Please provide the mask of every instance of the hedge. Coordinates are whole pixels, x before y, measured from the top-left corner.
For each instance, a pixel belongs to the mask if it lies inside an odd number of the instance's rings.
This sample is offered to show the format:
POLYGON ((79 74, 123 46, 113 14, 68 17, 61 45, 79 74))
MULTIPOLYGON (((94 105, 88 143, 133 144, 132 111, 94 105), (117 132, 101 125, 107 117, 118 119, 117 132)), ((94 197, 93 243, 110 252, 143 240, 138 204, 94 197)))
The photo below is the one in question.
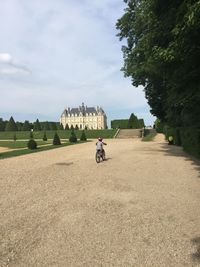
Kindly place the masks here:
POLYGON ((123 129, 128 129, 128 121, 130 120, 126 119, 120 119, 118 120, 112 120, 111 123, 111 128, 114 129, 120 128, 123 129))
POLYGON ((164 133, 167 141, 170 135, 173 136, 175 145, 182 146, 185 151, 194 156, 200 158, 200 130, 199 128, 191 127, 182 127, 174 128, 167 126, 165 126, 164 129, 164 133))

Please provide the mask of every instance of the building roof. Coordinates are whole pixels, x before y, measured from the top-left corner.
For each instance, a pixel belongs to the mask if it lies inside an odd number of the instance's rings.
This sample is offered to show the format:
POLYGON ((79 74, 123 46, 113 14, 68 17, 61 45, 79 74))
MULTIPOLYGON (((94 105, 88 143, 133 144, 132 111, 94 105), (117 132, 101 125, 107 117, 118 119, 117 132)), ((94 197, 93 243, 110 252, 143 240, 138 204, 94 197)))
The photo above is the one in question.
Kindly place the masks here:
POLYGON ((86 114, 91 114, 89 113, 93 114, 98 115, 98 113, 103 114, 101 115, 105 115, 105 113, 102 108, 97 106, 97 108, 93 107, 88 107, 83 105, 85 104, 83 102, 81 107, 80 105, 78 108, 68 108, 64 110, 61 116, 73 115, 76 116, 74 115, 81 116, 79 115, 84 116, 86 116, 86 114))

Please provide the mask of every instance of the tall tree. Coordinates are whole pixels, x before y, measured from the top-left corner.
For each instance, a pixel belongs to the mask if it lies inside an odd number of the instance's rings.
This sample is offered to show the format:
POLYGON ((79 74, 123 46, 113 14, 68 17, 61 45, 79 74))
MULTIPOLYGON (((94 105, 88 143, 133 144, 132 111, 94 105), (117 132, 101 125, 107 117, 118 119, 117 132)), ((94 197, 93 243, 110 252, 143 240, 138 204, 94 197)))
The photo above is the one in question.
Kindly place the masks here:
POLYGON ((173 126, 200 126, 199 105, 200 107, 200 48, 200 37, 199 33, 200 25, 200 6, 199 1, 164 0, 125 0, 127 7, 123 16, 118 20, 117 24, 120 40, 127 39, 127 44, 123 46, 124 62, 123 70, 126 76, 130 76, 134 86, 144 85, 146 97, 151 108, 151 113, 163 121, 166 121, 173 126))
POLYGON ((34 124, 34 126, 33 130, 36 131, 41 131, 41 126, 38 118, 34 124))
POLYGON ((5 123, 1 117, 0 119, 0 131, 4 131, 5 129, 5 123))
POLYGON ((49 122, 47 121, 45 121, 43 126, 43 130, 46 131, 50 130, 49 122))
POLYGON ((17 125, 16 124, 12 116, 11 116, 10 120, 7 122, 6 126, 5 131, 18 131, 17 125))
POLYGON ((57 127, 56 122, 49 122, 50 131, 51 130, 56 130, 54 131, 58 130, 57 127))
POLYGON ((28 120, 25 120, 25 121, 22 127, 22 131, 30 131, 31 130, 31 126, 28 120))
POLYGON ((59 122, 55 123, 57 124, 57 129, 59 130, 63 130, 64 129, 62 124, 59 122))

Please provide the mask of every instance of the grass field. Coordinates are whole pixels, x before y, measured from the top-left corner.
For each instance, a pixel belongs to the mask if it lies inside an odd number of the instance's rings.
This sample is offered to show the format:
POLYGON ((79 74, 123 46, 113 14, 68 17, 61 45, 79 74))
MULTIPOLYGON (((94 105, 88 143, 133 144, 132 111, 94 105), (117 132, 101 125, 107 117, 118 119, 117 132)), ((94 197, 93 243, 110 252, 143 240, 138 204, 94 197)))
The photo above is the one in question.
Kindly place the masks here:
MULTIPOLYGON (((26 148, 27 146, 27 141, 14 141, 10 140, 12 141, 0 141, 0 147, 4 147, 14 149, 22 148, 26 148)), ((37 141, 37 144, 38 146, 50 144, 53 142, 51 141, 37 141)))
POLYGON ((55 145, 44 146, 38 147, 38 148, 34 150, 26 149, 18 149, 10 151, 0 153, 0 160, 3 159, 18 156, 27 154, 40 152, 48 150, 60 148, 66 146, 78 144, 84 143, 85 142, 78 141, 77 143, 73 143, 67 142, 63 143, 60 145, 55 146, 55 145))
MULTIPOLYGON (((113 138, 117 130, 115 129, 109 129, 105 130, 85 130, 86 137, 89 139, 95 139, 99 137, 100 136, 105 139, 106 138, 113 138)), ((0 140, 13 140, 14 133, 15 135, 16 133, 17 140, 25 140, 29 139, 30 135, 30 132, 22 131, 18 131, 20 132, 0 132, 0 140)), ((71 131, 72 130, 57 130, 57 132, 60 138, 63 139, 67 139, 70 137, 71 131)), ((36 131, 38 132, 33 132, 33 138, 36 139, 42 139, 44 134, 44 131, 36 131)), ((46 131, 47 138, 49 139, 53 139, 55 132, 56 131, 46 131)), ((78 139, 80 138, 82 131, 76 130, 75 133, 78 139)))
POLYGON ((142 141, 153 141, 156 135, 156 133, 151 133, 142 138, 142 141))

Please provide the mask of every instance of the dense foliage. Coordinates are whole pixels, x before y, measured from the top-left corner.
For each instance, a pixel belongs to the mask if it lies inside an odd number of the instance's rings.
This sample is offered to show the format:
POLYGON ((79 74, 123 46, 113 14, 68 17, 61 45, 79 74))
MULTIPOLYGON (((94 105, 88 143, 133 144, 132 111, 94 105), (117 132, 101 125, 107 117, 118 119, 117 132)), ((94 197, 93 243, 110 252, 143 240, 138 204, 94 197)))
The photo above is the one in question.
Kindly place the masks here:
POLYGON ((120 119, 116 120, 112 120, 111 123, 111 128, 114 129, 120 128, 123 129, 127 129, 128 127, 128 119, 120 119))
POLYGON ((57 132, 55 132, 53 140, 53 145, 61 145, 61 143, 59 135, 58 136, 57 132))
POLYGON ((82 141, 87 141, 87 138, 84 130, 83 129, 80 139, 82 141))
POLYGON ((48 140, 47 137, 46 132, 44 132, 43 139, 43 141, 47 141, 48 140))
POLYGON ((156 116, 163 122, 167 122, 169 126, 178 127, 200 127, 200 118, 199 114, 200 108, 200 37, 199 33, 200 27, 200 1, 184 0, 123 0, 127 5, 124 15, 118 20, 117 24, 120 40, 127 39, 127 44, 123 46, 124 62, 123 70, 126 76, 131 77, 134 86, 144 85, 146 97, 151 108, 152 114, 156 116))
POLYGON ((129 119, 125 119, 113 120, 111 122, 111 128, 114 129, 120 128, 121 129, 129 129, 133 128, 131 129, 143 128, 145 126, 144 121, 143 119, 138 119, 137 116, 132 113, 133 114, 131 114, 129 119))
POLYGON ((71 131, 71 134, 69 138, 69 142, 74 143, 78 142, 77 141, 77 138, 75 133, 73 128, 71 131))
POLYGON ((32 150, 36 149, 37 148, 37 144, 34 139, 30 139, 27 144, 27 147, 32 150))
POLYGON ((7 123, 5 129, 5 131, 18 131, 17 125, 16 124, 12 116, 9 121, 7 123))
POLYGON ((37 119, 35 123, 34 121, 34 125, 33 130, 36 131, 41 131, 41 126, 39 120, 37 119))

